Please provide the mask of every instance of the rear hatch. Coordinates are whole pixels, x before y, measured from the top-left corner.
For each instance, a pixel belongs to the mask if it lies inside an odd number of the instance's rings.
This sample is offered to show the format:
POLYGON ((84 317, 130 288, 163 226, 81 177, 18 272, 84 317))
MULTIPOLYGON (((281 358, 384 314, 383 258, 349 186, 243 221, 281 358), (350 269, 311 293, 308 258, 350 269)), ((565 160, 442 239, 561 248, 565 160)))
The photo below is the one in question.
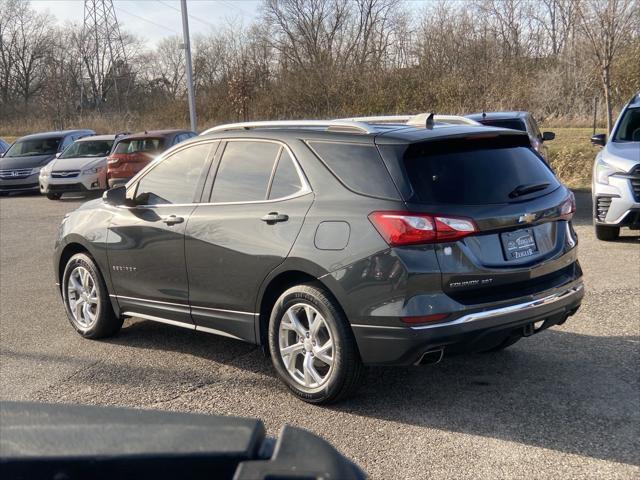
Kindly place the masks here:
POLYGON ((490 133, 471 134, 466 136, 411 144, 402 154, 401 167, 410 186, 405 197, 409 211, 439 217, 468 219, 473 225, 473 232, 453 241, 437 242, 434 247, 442 273, 442 288, 451 297, 464 304, 479 304, 534 294, 567 282, 576 276, 575 237, 569 221, 574 210, 573 196, 557 179, 538 154, 531 149, 527 135, 521 134, 504 134, 494 131, 490 133))
POLYGON ((158 138, 148 137, 142 138, 126 138, 119 141, 108 158, 108 163, 109 167, 114 168, 126 163, 138 163, 147 164, 164 150, 165 139, 161 137, 158 138))

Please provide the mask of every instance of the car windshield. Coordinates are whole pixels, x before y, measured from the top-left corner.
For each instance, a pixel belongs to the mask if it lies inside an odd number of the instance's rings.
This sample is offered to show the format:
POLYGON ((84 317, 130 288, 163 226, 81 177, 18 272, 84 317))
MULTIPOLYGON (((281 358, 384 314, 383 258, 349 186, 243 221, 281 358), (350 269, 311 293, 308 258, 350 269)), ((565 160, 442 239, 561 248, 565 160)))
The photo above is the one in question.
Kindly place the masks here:
POLYGON ((118 143, 113 153, 118 154, 127 154, 141 152, 156 152, 162 150, 164 143, 164 138, 143 138, 141 139, 133 139, 123 140, 118 143))
POLYGON ((523 121, 516 119, 484 119, 480 121, 483 125, 490 126, 510 129, 522 131, 526 131, 526 127, 523 121))
POLYGON ((16 142, 6 153, 5 157, 37 156, 38 155, 52 155, 57 152, 61 141, 61 137, 48 137, 50 138, 27 139, 16 142))
POLYGON ((620 121, 617 129, 612 140, 615 142, 640 142, 640 108, 635 108, 633 109, 627 109, 620 121))
POLYGON ((113 140, 94 140, 90 141, 79 141, 74 143, 65 150, 59 158, 61 159, 70 158, 101 157, 107 156, 111 150, 113 144, 113 140))

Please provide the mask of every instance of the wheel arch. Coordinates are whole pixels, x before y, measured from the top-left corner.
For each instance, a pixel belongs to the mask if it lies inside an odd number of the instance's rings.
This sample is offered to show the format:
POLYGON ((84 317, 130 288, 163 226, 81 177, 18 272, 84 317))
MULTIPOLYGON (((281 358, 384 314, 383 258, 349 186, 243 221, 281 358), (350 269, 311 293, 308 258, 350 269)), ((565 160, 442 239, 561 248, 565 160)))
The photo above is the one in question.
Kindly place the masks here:
POLYGON ((336 302, 337 307, 341 309, 346 315, 341 293, 338 285, 328 273, 316 264, 293 262, 287 265, 283 264, 266 278, 261 287, 256 306, 256 343, 262 346, 266 354, 268 350, 268 344, 267 340, 269 322, 272 308, 279 296, 287 289, 295 285, 313 282, 321 285, 336 302))

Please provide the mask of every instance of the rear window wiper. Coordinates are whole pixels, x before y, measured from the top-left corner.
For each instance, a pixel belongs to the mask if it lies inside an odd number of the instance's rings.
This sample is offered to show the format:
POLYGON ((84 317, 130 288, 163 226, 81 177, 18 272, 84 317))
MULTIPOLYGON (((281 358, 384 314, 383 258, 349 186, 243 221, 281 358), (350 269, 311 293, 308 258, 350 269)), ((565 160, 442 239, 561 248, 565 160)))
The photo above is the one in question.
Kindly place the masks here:
POLYGON ((514 198, 531 193, 545 189, 551 184, 547 182, 542 182, 540 183, 520 185, 516 187, 513 191, 509 193, 509 198, 514 198))

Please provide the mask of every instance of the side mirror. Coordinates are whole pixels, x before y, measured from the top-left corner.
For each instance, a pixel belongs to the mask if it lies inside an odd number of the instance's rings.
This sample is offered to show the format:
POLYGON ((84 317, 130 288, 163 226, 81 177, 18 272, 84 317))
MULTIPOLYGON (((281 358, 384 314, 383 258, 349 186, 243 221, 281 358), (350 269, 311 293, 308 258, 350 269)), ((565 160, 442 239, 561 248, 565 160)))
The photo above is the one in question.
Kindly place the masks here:
POLYGON ((590 140, 593 145, 604 146, 605 146, 606 142, 606 134, 594 134, 590 139, 590 140))
POLYGON ((121 185, 110 189, 105 191, 102 198, 105 203, 115 206, 125 205, 127 203, 126 194, 126 187, 121 185))
POLYGON ((555 139, 555 134, 554 132, 546 131, 542 133, 542 141, 550 141, 555 139))

